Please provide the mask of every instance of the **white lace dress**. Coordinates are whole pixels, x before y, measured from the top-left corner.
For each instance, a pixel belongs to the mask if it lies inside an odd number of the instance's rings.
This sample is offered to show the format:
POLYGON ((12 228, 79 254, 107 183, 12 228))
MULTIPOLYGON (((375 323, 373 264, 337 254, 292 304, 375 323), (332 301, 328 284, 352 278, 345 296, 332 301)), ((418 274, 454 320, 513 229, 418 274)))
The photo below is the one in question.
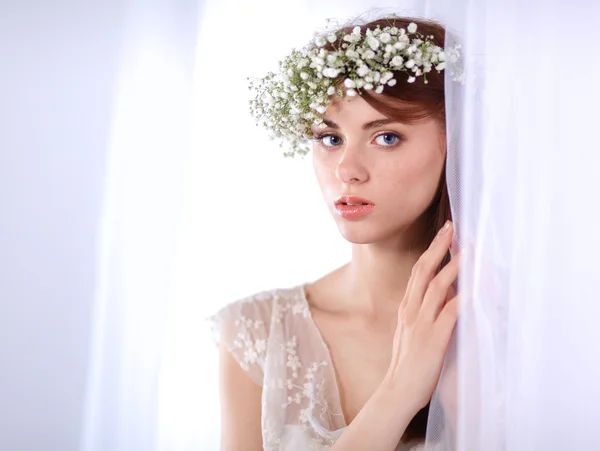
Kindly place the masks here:
MULTIPOLYGON (((228 305, 210 318, 217 342, 223 341, 241 366, 257 384, 263 387, 262 404, 262 436, 265 451, 291 451, 326 450, 330 448, 346 427, 342 411, 337 383, 329 351, 311 315, 303 285, 288 289, 278 289, 262 292, 228 305)), ((422 450, 423 444, 399 444, 397 451, 422 450)))

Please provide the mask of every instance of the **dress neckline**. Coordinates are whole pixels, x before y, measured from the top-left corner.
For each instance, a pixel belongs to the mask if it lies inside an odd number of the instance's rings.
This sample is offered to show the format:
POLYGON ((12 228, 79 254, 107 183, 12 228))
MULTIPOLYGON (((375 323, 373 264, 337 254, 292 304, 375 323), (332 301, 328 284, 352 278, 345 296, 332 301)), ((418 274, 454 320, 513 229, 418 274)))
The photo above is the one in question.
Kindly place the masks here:
POLYGON ((303 284, 298 286, 300 297, 308 313, 307 319, 317 338, 324 350, 326 357, 328 375, 332 378, 333 384, 335 388, 335 400, 334 407, 339 414, 332 413, 341 417, 342 427, 332 432, 342 432, 348 425, 341 403, 341 395, 338 381, 338 377, 333 363, 333 359, 329 347, 325 341, 321 332, 312 315, 312 310, 306 292, 306 286, 309 284, 303 284))

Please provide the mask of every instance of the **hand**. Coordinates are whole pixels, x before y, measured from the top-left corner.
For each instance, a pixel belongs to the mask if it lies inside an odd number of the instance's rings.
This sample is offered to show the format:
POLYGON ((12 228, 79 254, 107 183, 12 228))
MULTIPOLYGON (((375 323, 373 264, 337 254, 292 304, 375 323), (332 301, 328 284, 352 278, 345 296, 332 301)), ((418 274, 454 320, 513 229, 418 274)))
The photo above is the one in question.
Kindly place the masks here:
POLYGON ((404 395, 403 403, 409 403, 416 413, 429 402, 439 379, 446 351, 456 323, 458 311, 458 297, 453 294, 452 285, 458 276, 459 266, 459 254, 454 255, 450 262, 436 275, 436 272, 452 243, 453 225, 449 222, 442 228, 429 247, 414 266, 408 283, 406 292, 398 311, 398 321, 394 338, 392 360, 384 382, 394 390, 404 395))

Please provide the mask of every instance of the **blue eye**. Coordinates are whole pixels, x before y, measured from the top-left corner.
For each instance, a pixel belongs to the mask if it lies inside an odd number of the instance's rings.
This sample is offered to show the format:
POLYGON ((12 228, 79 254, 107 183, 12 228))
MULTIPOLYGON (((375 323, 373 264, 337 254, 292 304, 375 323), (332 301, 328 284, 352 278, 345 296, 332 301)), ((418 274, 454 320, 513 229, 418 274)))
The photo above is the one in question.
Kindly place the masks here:
POLYGON ((383 133, 375 138, 375 141, 378 145, 385 146, 389 147, 397 144, 402 139, 398 135, 390 133, 383 133))
POLYGON ((335 147, 341 145, 342 141, 342 140, 339 136, 333 135, 323 135, 315 137, 315 140, 319 141, 324 147, 335 147))

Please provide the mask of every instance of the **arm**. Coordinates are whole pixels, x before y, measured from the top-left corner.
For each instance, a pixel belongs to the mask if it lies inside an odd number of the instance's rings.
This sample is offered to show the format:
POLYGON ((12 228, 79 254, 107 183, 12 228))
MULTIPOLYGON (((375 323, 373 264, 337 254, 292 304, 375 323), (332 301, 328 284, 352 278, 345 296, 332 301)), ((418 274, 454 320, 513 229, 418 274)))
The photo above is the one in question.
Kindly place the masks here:
POLYGON ((261 408, 262 388, 254 382, 240 366, 225 346, 221 344, 219 349, 220 359, 220 391, 222 432, 221 433, 221 451, 262 451, 261 408))
POLYGON ((394 384, 384 381, 378 388, 356 417, 336 442, 330 451, 388 451, 395 450, 408 425, 417 412, 405 402, 408 397, 403 395, 394 384))

